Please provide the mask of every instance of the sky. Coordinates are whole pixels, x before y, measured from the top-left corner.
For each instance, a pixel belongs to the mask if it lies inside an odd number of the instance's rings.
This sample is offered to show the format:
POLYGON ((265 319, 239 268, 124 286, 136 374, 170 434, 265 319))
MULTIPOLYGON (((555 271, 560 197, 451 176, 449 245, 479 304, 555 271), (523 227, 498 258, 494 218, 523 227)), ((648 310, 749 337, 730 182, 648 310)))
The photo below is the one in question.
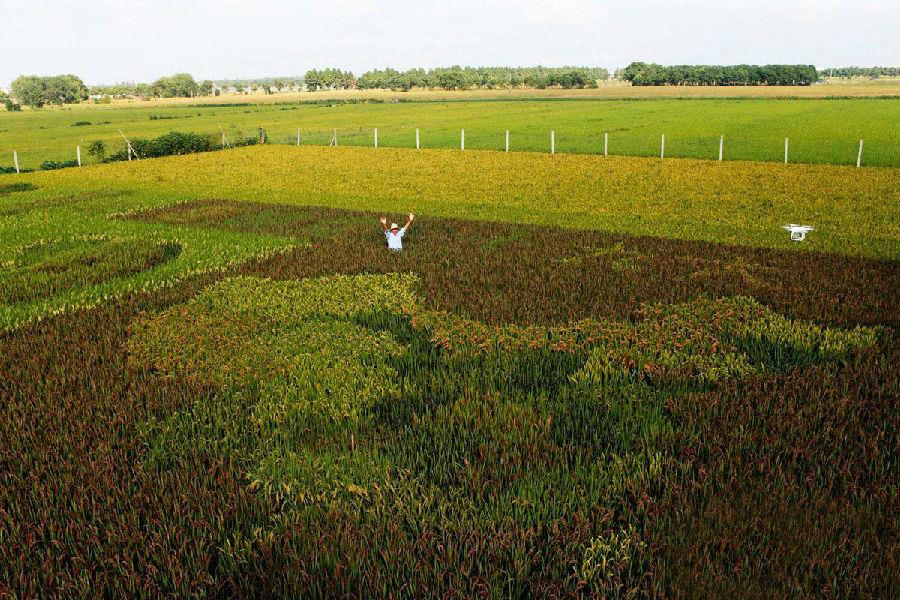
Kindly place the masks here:
POLYGON ((312 0, 0 0, 0 88, 22 74, 77 74, 89 85, 124 81, 150 82, 164 75, 187 71, 199 79, 248 78, 270 76, 300 76, 309 68, 339 67, 360 74, 368 69, 448 66, 455 64, 477 66, 604 66, 611 70, 637 60, 667 64, 803 63, 819 67, 857 65, 899 65, 900 53, 900 0, 692 0, 667 2, 660 0, 312 0))

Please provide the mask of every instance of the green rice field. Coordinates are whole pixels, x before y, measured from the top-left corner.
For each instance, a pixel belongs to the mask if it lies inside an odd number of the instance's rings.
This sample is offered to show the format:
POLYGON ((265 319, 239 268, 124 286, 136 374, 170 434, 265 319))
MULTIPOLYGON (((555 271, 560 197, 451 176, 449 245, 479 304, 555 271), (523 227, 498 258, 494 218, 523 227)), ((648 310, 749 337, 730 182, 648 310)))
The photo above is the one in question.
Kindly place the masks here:
POLYGON ((900 100, 893 98, 728 98, 714 99, 676 98, 615 100, 584 99, 417 101, 378 100, 345 102, 334 100, 276 103, 216 105, 178 105, 79 107, 18 113, 0 112, 0 166, 12 166, 12 151, 18 152, 21 168, 35 168, 45 161, 75 160, 76 145, 81 145, 84 163, 96 160, 85 152, 89 143, 101 139, 114 151, 125 145, 119 131, 132 138, 151 138, 174 130, 211 134, 233 142, 242 137, 258 135, 258 128, 265 128, 270 143, 296 144, 298 128, 301 144, 329 145, 336 129, 339 145, 374 145, 374 128, 378 128, 380 146, 415 147, 415 128, 420 129, 421 148, 459 148, 462 128, 467 149, 505 150, 505 131, 509 129, 511 151, 550 152, 550 131, 554 130, 556 152, 603 154, 605 132, 608 136, 608 153, 615 155, 652 157, 661 155, 661 134, 665 134, 665 156, 718 159, 720 136, 724 136, 724 159, 781 162, 784 158, 784 139, 788 137, 790 162, 855 165, 860 139, 864 139, 863 166, 900 166, 900 100))

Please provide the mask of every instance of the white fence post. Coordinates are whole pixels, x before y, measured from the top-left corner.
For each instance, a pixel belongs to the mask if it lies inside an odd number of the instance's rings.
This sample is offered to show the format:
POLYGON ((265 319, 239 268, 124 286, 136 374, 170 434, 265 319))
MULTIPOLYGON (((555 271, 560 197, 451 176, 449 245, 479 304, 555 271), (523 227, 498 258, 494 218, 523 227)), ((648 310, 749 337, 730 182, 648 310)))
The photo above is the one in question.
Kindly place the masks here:
POLYGON ((661 134, 661 153, 660 155, 661 159, 664 158, 665 148, 665 134, 661 134))
POLYGON ((607 157, 608 155, 608 132, 604 132, 604 156, 607 157))
POLYGON ((719 151, 718 160, 721 162, 723 159, 724 137, 724 135, 721 135, 720 138, 719 151))
POLYGON ((80 145, 76 145, 76 157, 78 166, 80 167, 82 166, 81 153, 80 145))
POLYGON ((121 129, 118 130, 121 136, 126 143, 128 158, 129 161, 132 161, 132 154, 137 161, 138 157, 129 139, 126 137, 121 129))
POLYGON ((509 146, 510 134, 508 129, 507 128, 505 135, 505 151, 509 153, 509 146))
POLYGON ((416 128, 416 132, 415 130, 416 136, 416 148, 417 150, 420 149, 420 139, 419 128, 416 128))
POLYGON ((337 147, 338 143, 337 141, 336 128, 333 128, 333 135, 332 142, 333 146, 337 147))
POLYGON ((555 154, 555 131, 551 129, 551 154, 555 154))
POLYGON ((19 163, 18 158, 17 151, 13 151, 14 158, 14 162, 16 173, 19 174, 20 172, 19 163))
POLYGON ((861 164, 861 160, 863 149, 863 139, 860 139, 858 153, 856 167, 860 168, 861 164))
POLYGON ((222 130, 221 135, 221 144, 223 148, 226 147, 226 135, 224 131, 225 130, 222 130))
POLYGON ((378 127, 374 128, 374 147, 377 148, 378 146, 378 127))
POLYGON ((784 164, 788 164, 789 139, 786 136, 784 144, 784 164))
POLYGON ((460 147, 461 151, 465 149, 465 130, 461 129, 460 147))
POLYGON ((297 130, 296 139, 296 145, 299 146, 300 146, 300 129, 298 126, 297 130))

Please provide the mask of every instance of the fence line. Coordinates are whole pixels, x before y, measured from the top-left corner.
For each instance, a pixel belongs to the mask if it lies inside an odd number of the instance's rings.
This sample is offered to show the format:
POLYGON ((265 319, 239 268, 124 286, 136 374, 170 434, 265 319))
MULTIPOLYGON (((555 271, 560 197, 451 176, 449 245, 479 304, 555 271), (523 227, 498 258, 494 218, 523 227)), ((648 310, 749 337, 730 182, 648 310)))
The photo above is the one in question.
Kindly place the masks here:
MULTIPOLYGON (((724 161, 724 134, 720 134, 717 147, 711 143, 709 160, 724 161)), ((511 130, 507 129, 503 131, 503 144, 497 149, 507 152, 512 151, 511 140, 511 130)), ((534 138, 539 132, 529 131, 525 135, 532 136, 532 140, 523 151, 534 152, 540 152, 540 145, 534 142, 534 138)), ((603 133, 602 155, 607 158, 610 154, 610 135, 608 131, 603 133)), ((785 136, 784 141, 782 161, 786 164, 790 163, 790 139, 785 136)), ((357 129, 352 133, 348 133, 344 136, 352 140, 348 145, 363 145, 358 141, 364 130, 357 129)), ((665 158, 667 147, 666 134, 662 133, 659 139, 659 158, 665 158)), ((551 129, 549 151, 552 155, 556 153, 558 139, 555 129, 551 129)), ((461 128, 459 136, 459 150, 466 150, 466 128, 461 128)), ((380 134, 379 128, 374 128, 373 133, 375 147, 382 147, 384 141, 380 134)), ((734 159, 755 162, 774 162, 780 159, 770 158, 758 158, 749 157, 734 159)), ((857 167, 862 167, 863 140, 859 140, 856 162, 857 167)), ((653 155, 643 150, 633 154, 623 153, 618 156, 648 157, 653 155)), ((420 128, 415 128, 415 149, 421 149, 421 137, 420 128)), ((695 154, 687 154, 679 156, 677 150, 675 154, 669 153, 670 157, 692 158, 702 160, 704 158, 695 154)), ((481 143, 475 142, 479 149, 493 149, 488 145, 483 144, 485 133, 480 133, 476 137, 482 139, 481 143)), ((574 154, 599 154, 599 147, 596 152, 575 149, 569 151, 574 154)), ((391 138, 398 148, 407 147, 404 143, 396 143, 397 137, 395 133, 391 138)), ((809 162, 803 164, 827 164, 838 165, 842 163, 824 162, 809 162)), ((334 128, 331 145, 336 145, 337 130, 334 128)), ((582 135, 582 141, 591 137, 582 135)), ((693 142, 697 139, 693 137, 688 139, 693 142)), ((318 145, 313 141, 308 145, 318 145)), ((446 136, 447 130, 441 130, 446 136)), ((389 141, 387 147, 392 147, 389 141)), ((566 137, 561 140, 565 143, 566 137)))
MULTIPOLYGON (((275 144, 318 145, 338 146, 338 128, 332 128, 330 141, 323 137, 324 133, 321 129, 302 134, 302 127, 297 127, 295 135, 280 135, 267 141, 275 144)), ((384 138, 380 137, 379 127, 370 129, 358 128, 349 131, 343 130, 345 145, 356 146, 366 145, 365 137, 376 149, 383 145, 384 138)), ((591 142, 597 136, 585 135, 577 135, 569 138, 564 137, 560 140, 564 147, 562 151, 577 154, 598 154, 600 149, 591 142)), ((490 133, 479 132, 475 137, 476 148, 502 150, 507 153, 511 151, 511 130, 505 129, 502 146, 494 146, 490 142, 485 143, 490 133)), ((539 132, 532 131, 522 132, 527 141, 516 144, 520 151, 541 152, 541 144, 536 140, 539 132)), ((697 152, 697 136, 686 137, 689 144, 688 154, 682 154, 684 158, 703 159, 702 152, 697 152)), ((636 144, 632 141, 630 145, 631 155, 627 150, 619 156, 650 157, 653 152, 648 149, 635 148, 636 144)), ((718 142, 718 154, 714 154, 715 145, 711 149, 709 160, 724 161, 724 134, 720 134, 718 142)), ((856 168, 861 168, 863 160, 864 140, 859 139, 855 160, 856 168)), ((119 131, 126 144, 127 160, 139 158, 130 141, 119 131)), ((610 133, 606 130, 603 134, 602 156, 608 157, 610 150, 610 133)), ((783 148, 783 163, 787 165, 790 161, 790 138, 785 136, 783 148)), ((557 138, 555 129, 550 129, 549 154, 555 154, 557 149, 557 138)), ((409 142, 398 142, 397 134, 389 134, 387 146, 408 147, 409 142)), ((659 139, 659 157, 663 160, 666 156, 666 135, 662 132, 659 139)), ((32 170, 21 167, 17 150, 12 150, 15 173, 32 170)), ((68 164, 83 166, 81 146, 77 145, 75 151, 75 160, 68 164)), ((459 150, 466 150, 466 131, 463 127, 459 132, 459 150)), ((436 147, 446 147, 447 129, 440 129, 439 142, 436 147)), ((748 157, 735 159, 759 162, 774 162, 775 158, 760 158, 748 157)), ((417 126, 414 140, 416 149, 421 149, 421 131, 417 126)), ((224 129, 221 129, 221 143, 223 148, 230 147, 224 129)), ((807 161, 807 164, 843 164, 824 161, 819 162, 807 161)), ((751 147, 758 151, 760 147, 760 143, 750 140, 751 147)), ((849 165, 855 164, 850 158, 849 165)), ((640 136, 643 145, 644 136, 640 136)), ((624 136, 618 139, 630 139, 624 136)), ((678 156, 677 149, 673 156, 678 156)), ((545 145, 543 152, 548 151, 545 145)))

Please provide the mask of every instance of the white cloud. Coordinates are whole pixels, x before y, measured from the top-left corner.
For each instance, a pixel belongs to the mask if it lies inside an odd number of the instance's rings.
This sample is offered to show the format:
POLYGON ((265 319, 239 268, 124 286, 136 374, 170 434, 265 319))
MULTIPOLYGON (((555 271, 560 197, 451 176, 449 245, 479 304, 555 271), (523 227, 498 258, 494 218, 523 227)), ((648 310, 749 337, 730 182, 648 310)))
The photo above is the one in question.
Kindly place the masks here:
POLYGON ((0 85, 5 85, 19 74, 74 72, 90 83, 151 79, 181 70, 202 78, 301 74, 311 67, 333 65, 358 71, 390 65, 399 68, 461 64, 485 65, 584 64, 618 67, 636 59, 670 63, 801 62, 823 66, 854 64, 896 64, 900 53, 900 38, 895 31, 900 19, 900 2, 881 0, 719 0, 605 0, 128 0, 35 0, 25 3, 0 0, 0 85))

